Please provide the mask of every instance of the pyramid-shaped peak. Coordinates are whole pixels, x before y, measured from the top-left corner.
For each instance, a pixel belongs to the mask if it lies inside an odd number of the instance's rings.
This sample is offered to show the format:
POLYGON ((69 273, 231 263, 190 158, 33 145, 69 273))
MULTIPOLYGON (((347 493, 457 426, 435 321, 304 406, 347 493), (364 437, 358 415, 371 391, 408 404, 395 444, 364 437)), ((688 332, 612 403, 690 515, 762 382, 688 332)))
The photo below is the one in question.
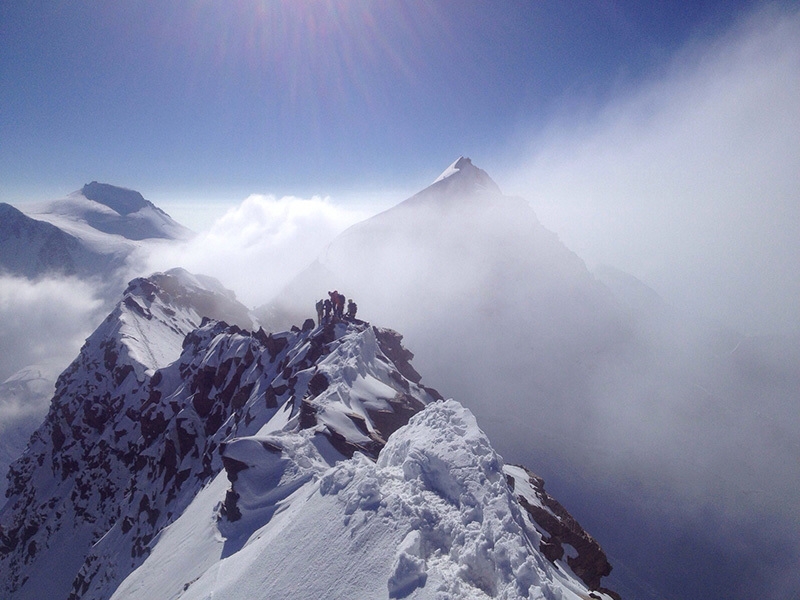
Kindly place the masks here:
POLYGON ((475 166, 469 157, 460 156, 457 160, 450 165, 432 184, 436 184, 442 181, 459 181, 462 185, 465 183, 470 183, 476 187, 489 190, 500 193, 499 187, 485 171, 475 166))

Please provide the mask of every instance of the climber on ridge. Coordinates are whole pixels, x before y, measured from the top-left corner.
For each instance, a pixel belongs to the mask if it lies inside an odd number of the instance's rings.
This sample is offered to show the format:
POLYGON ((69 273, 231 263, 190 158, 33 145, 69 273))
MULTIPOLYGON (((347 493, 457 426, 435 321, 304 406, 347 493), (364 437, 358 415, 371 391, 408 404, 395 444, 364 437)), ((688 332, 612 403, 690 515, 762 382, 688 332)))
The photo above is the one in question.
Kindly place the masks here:
POLYGON ((330 299, 325 299, 323 304, 324 308, 324 318, 326 321, 330 319, 332 312, 332 303, 330 299))
POLYGON ((324 306, 324 301, 321 299, 317 301, 315 306, 317 314, 317 321, 318 325, 322 325, 324 306))
POLYGON ((352 320, 354 320, 356 315, 357 309, 357 304, 350 298, 347 305, 347 317, 352 320))

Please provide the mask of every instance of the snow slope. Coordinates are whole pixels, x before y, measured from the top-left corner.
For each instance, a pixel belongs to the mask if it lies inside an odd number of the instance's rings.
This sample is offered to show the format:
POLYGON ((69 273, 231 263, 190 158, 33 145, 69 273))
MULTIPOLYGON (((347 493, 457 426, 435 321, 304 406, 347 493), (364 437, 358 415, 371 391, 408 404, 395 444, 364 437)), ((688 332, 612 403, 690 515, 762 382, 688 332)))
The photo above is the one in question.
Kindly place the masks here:
MULTIPOLYGON (((96 297, 105 301, 107 307, 111 307, 129 279, 135 251, 145 248, 152 250, 187 239, 192 233, 144 198, 137 192, 93 181, 64 199, 25 206, 26 214, 8 204, 0 203, 0 275, 18 276, 37 281, 47 278, 75 277, 90 283, 96 297)), ((18 419, 8 411, 0 410, 0 429, 7 430, 0 445, 0 475, 4 480, 8 464, 22 452, 25 442, 38 424, 31 419, 18 419)), ((50 388, 55 384, 55 375, 67 364, 60 349, 43 342, 41 352, 46 355, 37 360, 55 362, 59 366, 48 374, 50 388)), ((11 357, 15 350, 6 343, 0 343, 0 362, 6 375, 20 366, 2 356, 11 357)), ((45 319, 62 320, 57 303, 46 308, 45 319)), ((40 398, 28 398, 37 405, 39 418, 45 413, 40 398)), ((13 315, 14 305, 4 307, 4 315, 13 315)), ((86 323, 86 329, 90 331, 97 323, 86 323)), ((0 402, 5 392, 0 389, 0 402)), ((4 284, 15 286, 13 280, 4 284)), ((0 491, 6 489, 3 482, 0 491)))
MULTIPOLYGON (((462 598, 466 599, 523 598, 570 600, 590 597, 590 590, 562 562, 550 563, 537 549, 543 537, 521 508, 507 482, 502 462, 470 412, 453 400, 431 404, 392 435, 375 463, 359 453, 329 469, 307 437, 284 431, 254 438, 262 443, 238 442, 244 448, 224 450, 247 463, 232 485, 250 512, 260 514, 257 527, 251 519, 244 528, 247 538, 230 550, 231 536, 241 536, 243 531, 218 513, 223 491, 222 474, 198 495, 182 517, 164 531, 150 558, 119 587, 113 599, 153 597, 192 599, 217 598, 240 600, 307 598, 462 598)), ((594 598, 611 598, 604 592, 592 592, 594 598)))
POLYGON ((119 266, 121 262, 116 246, 102 250, 88 246, 82 242, 80 238, 48 222, 30 217, 8 204, 0 203, 0 272, 32 278, 48 275, 71 275, 88 276, 108 271, 119 266))
POLYGON ((796 339, 753 340, 673 310, 641 284, 607 270, 596 278, 581 260, 539 222, 530 206, 522 199, 505 196, 487 174, 462 156, 428 187, 398 205, 345 231, 259 315, 279 327, 297 306, 307 306, 334 288, 359 302, 359 314, 402 331, 416 354, 415 364, 435 387, 449 392, 472 411, 504 457, 535 467, 615 555, 615 561, 629 565, 630 585, 645 600, 671 595, 695 600, 724 595, 743 600, 774 586, 800 590, 800 577, 782 585, 800 555, 800 505, 795 501, 800 472, 800 431, 796 339), (736 544, 745 523, 754 544, 736 544), (766 559, 763 548, 786 548, 766 559))
POLYGON ((58 598, 357 597, 587 598, 613 598, 598 585, 610 567, 600 547, 544 491, 540 481, 526 472, 505 467, 468 411, 423 385, 399 334, 355 320, 316 324, 307 319, 301 327, 273 335, 217 320, 249 317, 232 296, 203 278, 178 270, 132 281, 121 302, 87 341, 74 363, 60 376, 48 416, 9 473, 8 501, 0 511, 0 596, 10 599, 58 598), (529 507, 534 495, 545 508, 546 518, 529 507))
POLYGON ((25 454, 12 464, 8 476, 8 502, 0 513, 0 570, 6 594, 27 581, 20 598, 64 597, 83 559, 86 547, 98 537, 119 509, 119 497, 132 477, 120 467, 134 459, 129 444, 137 443, 121 433, 137 415, 151 375, 180 356, 185 335, 197 327, 204 315, 248 318, 246 310, 229 295, 180 269, 132 281, 118 305, 86 342, 80 354, 60 377, 46 420, 32 436, 25 454), (125 400, 131 397, 139 399, 129 410, 125 400), (41 553, 44 558, 33 561, 41 553))
POLYGON ((0 271, 32 278, 50 275, 72 275, 106 278, 122 266, 133 251, 144 244, 155 245, 188 239, 193 234, 135 191, 93 181, 64 199, 26 205, 24 213, 8 204, 0 204, 0 271))

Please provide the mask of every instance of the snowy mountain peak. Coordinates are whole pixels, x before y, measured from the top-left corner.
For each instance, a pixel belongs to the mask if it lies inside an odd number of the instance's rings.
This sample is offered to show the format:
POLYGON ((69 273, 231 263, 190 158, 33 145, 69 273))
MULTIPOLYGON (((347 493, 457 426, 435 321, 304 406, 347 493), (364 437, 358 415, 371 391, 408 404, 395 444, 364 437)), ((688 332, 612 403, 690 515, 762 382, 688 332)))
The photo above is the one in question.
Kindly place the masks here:
POLYGON ((469 157, 461 156, 453 163, 434 181, 432 185, 436 185, 443 181, 447 181, 450 185, 458 181, 461 188, 468 186, 472 186, 477 189, 482 189, 500 194, 500 188, 485 171, 475 166, 469 157))
MULTIPOLYGON (((413 355, 401 347, 399 334, 360 322, 327 324, 316 328, 310 320, 300 329, 273 335, 202 318, 222 301, 230 313, 232 301, 182 269, 132 281, 118 306, 87 341, 76 361, 60 376, 47 418, 31 439, 27 452, 10 468, 8 502, 0 512, 0 591, 2 598, 108 598, 122 578, 143 562, 155 545, 158 532, 175 520, 202 486, 226 469, 229 475, 240 470, 243 446, 232 439, 287 430, 325 468, 358 452, 375 457, 389 436, 416 412, 441 396, 418 383, 420 378, 407 362, 413 355), (229 456, 219 453, 229 444, 229 456)), ((238 511, 250 516, 242 488, 230 491, 225 502, 228 517, 238 511)))
POLYGON ((91 183, 84 185, 80 192, 85 198, 102 204, 112 209, 122 216, 128 215, 138 211, 152 204, 143 198, 139 192, 125 188, 115 186, 108 184, 92 181, 91 183))
POLYGON ((233 314, 237 305, 218 285, 180 269, 132 281, 116 308, 87 341, 80 355, 59 379, 47 418, 31 438, 26 453, 10 467, 6 504, 0 512, 0 597, 18 600, 45 598, 116 600, 139 598, 375 598, 493 597, 574 600, 590 597, 607 600, 615 597, 597 585, 609 568, 601 549, 543 493, 541 481, 523 470, 507 470, 470 412, 423 385, 399 333, 354 319, 329 321, 268 335, 204 317, 220 302, 233 314), (544 506, 539 514, 527 505, 544 506))
POLYGON ((190 230, 176 222, 167 214, 136 191, 93 181, 65 198, 29 205, 26 212, 35 219, 48 222, 78 238, 99 252, 108 252, 112 246, 118 251, 130 246, 129 242, 153 239, 182 240, 190 238, 193 234, 190 230))
POLYGON ((99 367, 103 374, 112 377, 118 386, 133 372, 138 381, 143 381, 147 373, 167 366, 180 355, 185 336, 200 325, 203 318, 208 317, 252 328, 252 322, 245 307, 237 302, 232 294, 211 278, 194 276, 180 267, 163 273, 157 273, 145 278, 136 278, 130 282, 121 300, 100 326, 87 340, 81 354, 64 374, 84 368, 93 362, 92 356, 102 355, 103 360, 99 367))

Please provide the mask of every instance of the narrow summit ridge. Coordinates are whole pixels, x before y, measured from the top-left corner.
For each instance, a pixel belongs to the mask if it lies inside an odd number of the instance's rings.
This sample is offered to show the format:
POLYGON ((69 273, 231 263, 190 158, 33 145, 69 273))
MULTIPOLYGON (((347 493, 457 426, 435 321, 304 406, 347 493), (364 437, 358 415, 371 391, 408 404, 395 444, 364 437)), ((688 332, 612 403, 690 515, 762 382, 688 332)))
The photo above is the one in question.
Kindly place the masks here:
POLYGON ((541 480, 521 467, 506 467, 470 411, 422 384, 399 333, 355 320, 315 325, 312 319, 285 332, 253 331, 212 318, 244 310, 216 281, 179 269, 133 280, 120 302, 89 338, 76 359, 59 378, 47 417, 31 438, 27 451, 9 468, 7 502, 0 510, 0 597, 7 599, 131 600, 142 598, 257 600, 298 598, 486 598, 560 600, 619 600, 598 585, 611 568, 601 548, 545 492, 541 480))

